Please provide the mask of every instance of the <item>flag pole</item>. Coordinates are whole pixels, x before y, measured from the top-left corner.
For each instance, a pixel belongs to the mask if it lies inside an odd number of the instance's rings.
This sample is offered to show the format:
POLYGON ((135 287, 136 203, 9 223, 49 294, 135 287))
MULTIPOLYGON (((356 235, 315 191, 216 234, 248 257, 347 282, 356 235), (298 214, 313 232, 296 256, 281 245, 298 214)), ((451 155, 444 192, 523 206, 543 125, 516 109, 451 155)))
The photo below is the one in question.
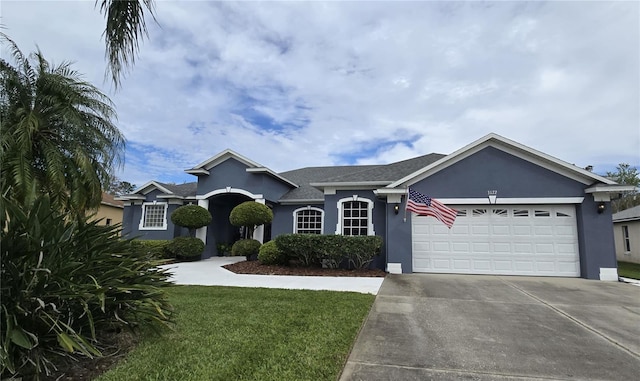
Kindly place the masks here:
POLYGON ((403 222, 406 223, 407 215, 407 211, 408 193, 408 187, 407 187, 405 195, 405 202, 404 215, 403 222))

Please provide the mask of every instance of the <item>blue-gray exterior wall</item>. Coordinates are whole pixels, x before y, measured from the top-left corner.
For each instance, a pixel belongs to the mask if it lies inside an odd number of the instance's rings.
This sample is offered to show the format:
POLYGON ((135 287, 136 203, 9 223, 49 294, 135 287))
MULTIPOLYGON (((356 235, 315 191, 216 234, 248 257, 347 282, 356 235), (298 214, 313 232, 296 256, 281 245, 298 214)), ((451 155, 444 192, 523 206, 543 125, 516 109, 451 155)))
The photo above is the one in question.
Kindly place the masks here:
POLYGON ((372 218, 374 234, 383 238, 383 245, 380 256, 372 262, 371 267, 384 269, 386 252, 385 247, 387 225, 386 211, 388 207, 386 202, 378 199, 372 190, 340 190, 332 195, 325 195, 324 214, 324 234, 335 235, 339 217, 338 200, 345 198, 350 198, 356 195, 360 198, 366 198, 374 203, 374 207, 372 213, 372 218))
POLYGON ((229 187, 241 189, 248 191, 254 194, 262 194, 266 200, 276 201, 292 188, 290 186, 270 176, 260 173, 250 173, 246 172, 248 166, 232 158, 231 158, 210 169, 210 175, 199 176, 198 180, 197 191, 197 195, 205 195, 212 191, 229 187))
POLYGON ((600 268, 617 268, 617 262, 615 254, 615 245, 611 210, 611 206, 609 202, 605 203, 605 211, 598 215, 597 208, 598 202, 594 201, 593 197, 587 196, 582 204, 576 206, 579 248, 580 252, 580 263, 581 277, 591 279, 599 279, 600 275, 600 268))
MULTIPOLYGON (((272 224, 272 239, 282 234, 289 234, 293 233, 294 225, 294 218, 293 214, 294 210, 310 206, 324 210, 324 204, 299 204, 297 205, 275 205, 273 209, 274 217, 272 224)), ((325 221, 325 227, 326 225, 326 219, 325 221)))
MULTIPOLYGON (((577 221, 581 270, 581 277, 593 279, 599 278, 599 267, 616 267, 611 217, 605 213, 597 216, 596 205, 592 196, 583 192, 589 186, 492 147, 488 147, 410 186, 411 188, 435 198, 486 198, 488 190, 498 190, 497 198, 580 197, 584 197, 584 202, 577 206, 577 221)), ((387 206, 387 237, 391 237, 386 242, 389 263, 401 263, 403 273, 412 273, 411 216, 407 215, 406 223, 403 219, 404 211, 397 215, 387 206)))
POLYGON ((153 190, 145 195, 145 200, 142 202, 151 202, 156 201, 159 203, 169 203, 166 214, 167 224, 166 230, 140 230, 139 227, 142 216, 142 204, 138 200, 136 205, 125 206, 123 214, 123 236, 129 238, 138 238, 144 240, 169 240, 177 236, 189 234, 187 230, 175 225, 171 222, 170 215, 182 204, 175 204, 166 199, 158 198, 158 196, 165 194, 158 190, 153 190))

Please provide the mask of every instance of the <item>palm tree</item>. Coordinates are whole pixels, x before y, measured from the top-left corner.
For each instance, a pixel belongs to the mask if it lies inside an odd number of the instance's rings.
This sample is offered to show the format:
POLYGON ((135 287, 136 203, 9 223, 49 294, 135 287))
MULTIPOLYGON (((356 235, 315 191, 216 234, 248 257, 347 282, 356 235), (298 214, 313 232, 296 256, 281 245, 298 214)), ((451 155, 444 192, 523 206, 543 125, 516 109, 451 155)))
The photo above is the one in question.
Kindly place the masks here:
POLYGON ((148 36, 145 20, 144 7, 146 8, 155 21, 154 0, 101 0, 100 11, 106 18, 106 27, 104 33, 106 48, 106 55, 108 59, 109 68, 112 80, 117 89, 120 84, 120 80, 123 70, 131 66, 135 61, 135 56, 139 49, 138 39, 142 40, 144 36, 148 36))
POLYGON ((40 49, 26 57, 14 42, 1 32, 0 38, 10 49, 14 64, 0 58, 0 120, 2 124, 0 131, 0 179, 2 191, 27 207, 40 193, 48 193, 52 200, 63 210, 79 212, 99 206, 101 198, 101 189, 108 184, 113 167, 121 164, 126 140, 115 125, 116 114, 111 100, 96 87, 82 79, 80 74, 71 68, 68 61, 54 67, 46 61, 40 49))

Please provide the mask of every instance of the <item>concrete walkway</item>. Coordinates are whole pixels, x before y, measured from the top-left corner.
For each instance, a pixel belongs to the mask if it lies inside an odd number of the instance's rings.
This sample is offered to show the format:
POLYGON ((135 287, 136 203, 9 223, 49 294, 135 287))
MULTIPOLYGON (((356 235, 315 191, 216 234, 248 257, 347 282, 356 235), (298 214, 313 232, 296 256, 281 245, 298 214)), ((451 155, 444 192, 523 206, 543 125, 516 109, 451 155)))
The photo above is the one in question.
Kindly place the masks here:
POLYGON ((213 257, 202 261, 190 262, 184 262, 161 266, 169 270, 172 275, 171 280, 180 285, 227 286, 315 290, 349 291, 376 295, 382 284, 384 277, 340 277, 306 276, 258 275, 236 274, 221 267, 225 265, 243 261, 245 257, 213 257))

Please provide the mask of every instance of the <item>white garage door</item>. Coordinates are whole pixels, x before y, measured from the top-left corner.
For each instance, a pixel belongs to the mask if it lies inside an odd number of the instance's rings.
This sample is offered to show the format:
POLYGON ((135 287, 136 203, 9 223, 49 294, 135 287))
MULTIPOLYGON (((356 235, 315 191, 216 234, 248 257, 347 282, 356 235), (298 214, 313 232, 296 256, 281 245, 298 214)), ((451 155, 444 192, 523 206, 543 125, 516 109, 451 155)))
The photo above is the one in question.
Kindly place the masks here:
POLYGON ((459 213, 452 229, 448 229, 444 224, 432 217, 412 215, 412 232, 413 272, 492 274, 578 277, 580 274, 575 207, 571 205, 533 206, 513 206, 483 205, 481 206, 455 206, 459 213))

